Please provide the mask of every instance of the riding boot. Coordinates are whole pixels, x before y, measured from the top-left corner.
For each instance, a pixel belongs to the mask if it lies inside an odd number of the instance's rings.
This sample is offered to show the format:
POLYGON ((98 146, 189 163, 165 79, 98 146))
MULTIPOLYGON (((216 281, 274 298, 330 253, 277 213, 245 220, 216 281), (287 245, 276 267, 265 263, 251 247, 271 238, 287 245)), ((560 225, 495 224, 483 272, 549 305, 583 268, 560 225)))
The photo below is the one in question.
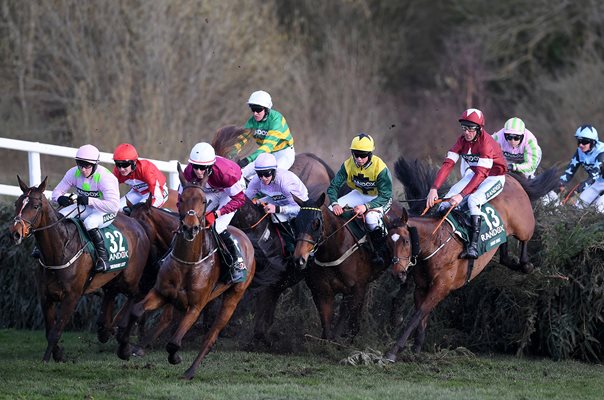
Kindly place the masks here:
POLYGON ((243 256, 238 241, 226 230, 220 234, 221 241, 223 241, 230 256, 231 262, 229 266, 229 270, 231 278, 228 283, 240 283, 245 281, 247 276, 247 268, 243 260, 243 256))
POLYGON ((34 246, 30 256, 36 259, 40 259, 41 255, 39 248, 36 246, 34 246))
POLYGON ((104 245, 104 241, 101 233, 98 228, 93 228, 88 231, 89 236, 95 247, 97 254, 97 258, 95 266, 95 272, 105 272, 109 270, 109 263, 108 254, 106 249, 104 245))
POLYGON ((460 254, 459 258, 466 259, 477 259, 479 255, 478 252, 478 244, 479 240, 482 217, 481 215, 471 215, 472 224, 471 227, 471 235, 470 242, 465 250, 460 254))
POLYGON ((385 257, 387 257, 387 243, 385 239, 386 235, 385 229, 379 227, 369 233, 371 242, 372 242, 374 251, 370 262, 375 266, 379 267, 383 267, 385 263, 385 257))

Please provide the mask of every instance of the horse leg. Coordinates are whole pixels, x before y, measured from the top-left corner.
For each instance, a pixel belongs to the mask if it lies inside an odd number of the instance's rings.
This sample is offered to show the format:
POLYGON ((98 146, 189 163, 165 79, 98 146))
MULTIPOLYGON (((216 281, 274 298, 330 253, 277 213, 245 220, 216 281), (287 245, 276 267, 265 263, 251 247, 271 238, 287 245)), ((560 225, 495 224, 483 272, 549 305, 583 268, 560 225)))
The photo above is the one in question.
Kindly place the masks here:
POLYGON ((119 321, 118 328, 118 333, 116 337, 119 344, 117 355, 120 359, 129 360, 132 353, 132 347, 129 342, 132 329, 136 323, 146 311, 154 310, 165 304, 166 300, 159 292, 154 289, 147 294, 143 300, 131 307, 129 318, 123 318, 119 321))
POLYGON ((96 322, 97 328, 97 337, 100 343, 106 343, 112 335, 111 328, 111 317, 113 313, 116 294, 112 290, 104 293, 101 306, 99 315, 96 322))
POLYGON ((169 327, 174 317, 174 307, 170 304, 166 304, 161 313, 159 321, 155 328, 151 330, 151 332, 144 335, 137 345, 134 345, 132 352, 138 356, 144 356, 145 354, 144 349, 148 348, 152 342, 156 341, 159 336, 169 327))
POLYGON ((178 352, 182 346, 182 340, 185 335, 197 320, 201 312, 207 303, 210 292, 208 291, 204 297, 198 304, 190 304, 179 324, 178 328, 166 346, 166 349, 169 354, 168 357, 169 364, 179 364, 182 360, 178 352))
POLYGON ((402 282, 396 295, 392 300, 392 306, 390 314, 390 323, 393 328, 400 326, 403 322, 404 318, 404 314, 402 310, 409 285, 409 277, 402 282))
MULTIPOLYGON (((45 323, 45 335, 48 341, 50 336, 50 332, 54 329, 54 325, 56 324, 56 303, 50 301, 44 294, 41 298, 41 305, 45 323)), ((48 346, 43 357, 43 362, 49 362, 51 353, 54 355, 55 349, 48 346)))
POLYGON ((226 325, 228 323, 244 293, 243 291, 238 292, 233 290, 225 294, 220 311, 208 333, 204 337, 199 354, 191 365, 184 374, 183 378, 189 380, 193 378, 197 369, 202 361, 215 343, 220 332, 226 325))
POLYGON ((272 344, 268 333, 274 321, 274 317, 279 299, 284 290, 280 287, 275 286, 270 286, 257 294, 255 309, 256 309, 253 337, 249 347, 254 347, 255 344, 260 344, 268 348, 270 348, 272 344))
MULTIPOLYGON (((64 298, 60 306, 60 310, 58 314, 58 318, 53 322, 52 327, 47 333, 47 341, 48 343, 47 348, 43 357, 43 361, 45 362, 49 361, 51 353, 55 361, 59 362, 63 361, 63 348, 58 344, 64 329, 74 312, 77 302, 80 297, 73 294, 64 298)), ((54 311, 53 311, 48 314, 54 314, 54 311)), ((54 308, 54 305, 50 306, 54 308)))
POLYGON ((315 285, 309 284, 312 293, 314 302, 320 316, 322 327, 322 338, 330 340, 334 338, 332 327, 332 321, 334 313, 334 303, 335 301, 334 294, 331 287, 326 284, 314 286, 315 285))
POLYGON ((430 314, 427 314, 420 322, 416 331, 414 343, 412 350, 416 354, 420 352, 423 345, 425 341, 426 333, 426 329, 429 317, 430 314))
POLYGON ((531 273, 534 269, 534 265, 530 262, 528 254, 528 241, 520 241, 520 270, 524 273, 531 273))
MULTIPOLYGON (((347 331, 343 333, 352 339, 357 335, 360 330, 360 315, 364 302, 366 290, 366 285, 356 285, 353 289, 352 293, 348 300, 340 305, 341 317, 349 323, 341 325, 347 329, 347 331)), ((340 336, 342 332, 338 333, 336 332, 336 337, 340 336)))
MULTIPOLYGON (((415 332, 421 322, 425 319, 427 324, 427 317, 430 313, 450 292, 451 282, 444 282, 439 279, 434 279, 425 297, 423 296, 421 290, 416 289, 416 305, 419 300, 419 306, 416 306, 416 310, 406 327, 405 327, 401 336, 393 347, 388 352, 385 356, 386 359, 392 362, 396 361, 397 354, 405 345, 411 334, 415 332)), ((420 340, 423 340, 424 333, 420 332, 420 340)), ((425 330, 425 325, 423 329, 425 330)))

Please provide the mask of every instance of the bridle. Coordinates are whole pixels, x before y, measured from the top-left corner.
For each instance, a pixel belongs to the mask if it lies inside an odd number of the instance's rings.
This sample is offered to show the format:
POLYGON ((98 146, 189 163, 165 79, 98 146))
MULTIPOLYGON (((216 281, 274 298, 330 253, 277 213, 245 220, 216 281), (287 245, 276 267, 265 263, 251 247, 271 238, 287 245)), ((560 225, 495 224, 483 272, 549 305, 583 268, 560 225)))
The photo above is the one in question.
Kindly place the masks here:
MULTIPOLYGON (((314 230, 319 232, 318 236, 315 241, 315 239, 311 233, 311 240, 301 236, 301 234, 296 238, 296 242, 304 242, 309 243, 312 247, 310 251, 310 255, 314 255, 320 245, 324 243, 328 239, 322 239, 324 235, 324 224, 322 212, 320 208, 316 207, 301 207, 300 210, 305 210, 312 211, 313 213, 319 213, 317 218, 319 222, 319 226, 317 230, 314 230)), ((312 219, 314 219, 315 215, 313 215, 310 221, 312 224, 312 219)))
MULTIPOLYGON (((192 242, 196 237, 199 233, 205 230, 210 229, 210 226, 205 226, 205 215, 203 214, 209 204, 204 195, 203 200, 203 207, 201 213, 201 215, 193 209, 190 209, 183 214, 179 214, 179 227, 177 233, 183 234, 183 238, 187 241, 192 242), (190 228, 184 224, 184 220, 189 216, 194 216, 197 220, 198 224, 190 228), (188 231, 191 235, 190 239, 185 235, 185 231, 188 231)), ((203 191, 202 187, 198 185, 188 185, 183 188, 182 194, 185 190, 190 188, 197 189, 203 191)))

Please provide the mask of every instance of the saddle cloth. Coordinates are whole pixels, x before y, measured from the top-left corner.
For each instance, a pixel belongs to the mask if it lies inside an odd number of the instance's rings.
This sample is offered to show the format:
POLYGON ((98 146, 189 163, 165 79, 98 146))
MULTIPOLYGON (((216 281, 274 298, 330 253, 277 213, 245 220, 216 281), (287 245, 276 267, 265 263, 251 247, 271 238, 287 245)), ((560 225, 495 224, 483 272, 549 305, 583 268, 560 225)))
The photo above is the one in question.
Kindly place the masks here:
MULTIPOLYGON (((507 241, 507 237, 502 220, 497 211, 487 202, 482 208, 482 219, 478 249, 480 255, 489 251, 507 241)), ((467 244, 470 240, 470 227, 468 223, 471 219, 469 209, 463 208, 455 210, 448 215, 446 219, 449 224, 457 235, 467 244)))
MULTIPOLYGON (((120 270, 126 268, 128 264, 129 254, 128 243, 126 237, 112 223, 108 226, 100 229, 102 235, 104 240, 104 245, 108 252, 110 271, 120 270)), ((96 262, 97 255, 93 244, 90 239, 88 234, 83 225, 83 222, 77 218, 69 218, 78 228, 79 235, 85 243, 85 251, 91 255, 93 259, 93 262, 96 262)))

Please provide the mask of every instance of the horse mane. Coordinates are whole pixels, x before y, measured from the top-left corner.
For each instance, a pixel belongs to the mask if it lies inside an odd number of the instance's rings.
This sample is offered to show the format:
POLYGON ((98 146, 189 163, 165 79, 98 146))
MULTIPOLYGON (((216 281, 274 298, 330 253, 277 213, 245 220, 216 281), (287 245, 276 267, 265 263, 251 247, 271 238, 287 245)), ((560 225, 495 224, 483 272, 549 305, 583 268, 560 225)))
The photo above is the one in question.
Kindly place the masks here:
POLYGON ((532 204, 551 191, 559 187, 559 173, 557 168, 552 167, 537 175, 532 179, 528 179, 520 174, 508 174, 514 177, 520 184, 526 192, 532 204))
MULTIPOLYGON (((229 158, 228 156, 231 151, 236 143, 240 141, 239 137, 247 131, 242 127, 234 125, 229 125, 220 128, 217 130, 211 143, 215 151, 216 155, 224 157, 229 158)), ((248 139, 247 143, 251 142, 248 139)))
POLYGON ((417 215, 421 214, 425 206, 425 199, 431 186, 435 179, 437 172, 436 168, 417 159, 411 162, 407 161, 404 156, 400 156, 394 165, 395 176, 404 187, 406 200, 415 200, 409 202, 409 209, 412 214, 417 215))

